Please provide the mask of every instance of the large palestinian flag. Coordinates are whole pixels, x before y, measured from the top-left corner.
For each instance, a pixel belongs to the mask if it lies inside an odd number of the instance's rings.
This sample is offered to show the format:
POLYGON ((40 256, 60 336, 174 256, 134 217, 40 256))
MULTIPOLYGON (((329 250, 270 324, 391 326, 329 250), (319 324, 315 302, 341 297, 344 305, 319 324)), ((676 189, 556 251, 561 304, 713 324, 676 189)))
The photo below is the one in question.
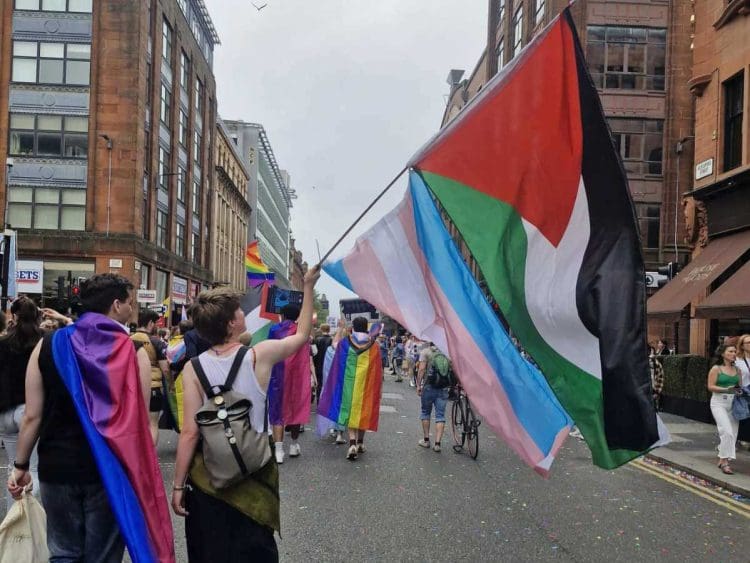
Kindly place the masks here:
POLYGON ((636 219, 625 176, 585 62, 570 15, 566 10, 483 89, 479 97, 410 161, 466 243, 511 330, 539 367, 559 400, 583 433, 597 465, 611 469, 653 446, 659 438, 656 413, 652 404, 645 334, 645 276, 636 219))

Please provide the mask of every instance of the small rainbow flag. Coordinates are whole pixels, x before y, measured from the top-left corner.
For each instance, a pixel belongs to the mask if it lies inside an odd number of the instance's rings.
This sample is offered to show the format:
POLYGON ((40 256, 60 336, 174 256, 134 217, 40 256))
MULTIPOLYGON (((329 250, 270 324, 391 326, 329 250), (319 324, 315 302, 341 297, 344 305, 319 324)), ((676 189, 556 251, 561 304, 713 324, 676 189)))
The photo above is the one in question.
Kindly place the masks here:
POLYGON ((247 275, 248 285, 252 287, 258 286, 264 283, 274 283, 275 275, 263 262, 260 253, 258 241, 256 240, 247 245, 245 256, 245 264, 247 275))

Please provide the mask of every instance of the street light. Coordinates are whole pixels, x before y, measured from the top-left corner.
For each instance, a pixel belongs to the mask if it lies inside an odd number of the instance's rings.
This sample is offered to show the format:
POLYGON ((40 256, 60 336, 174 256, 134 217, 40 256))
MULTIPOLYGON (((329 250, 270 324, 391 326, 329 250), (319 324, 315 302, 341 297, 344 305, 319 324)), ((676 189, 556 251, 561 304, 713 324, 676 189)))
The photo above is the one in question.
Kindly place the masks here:
POLYGON ((106 148, 108 151, 108 180, 107 203, 106 237, 109 237, 110 231, 111 198, 111 189, 112 167, 112 156, 113 142, 109 136, 105 134, 98 135, 106 141, 106 148))

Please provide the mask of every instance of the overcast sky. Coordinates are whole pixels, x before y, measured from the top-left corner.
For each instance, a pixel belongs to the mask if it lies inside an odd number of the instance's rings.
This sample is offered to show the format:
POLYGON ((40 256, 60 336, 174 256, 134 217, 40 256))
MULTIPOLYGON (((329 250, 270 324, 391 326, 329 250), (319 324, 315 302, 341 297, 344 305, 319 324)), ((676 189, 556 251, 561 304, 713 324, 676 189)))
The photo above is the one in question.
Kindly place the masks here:
MULTIPOLYGON (((221 117, 263 123, 280 166, 291 174, 291 184, 299 196, 292 210, 292 228, 297 246, 311 265, 317 262, 316 238, 323 254, 405 164, 412 155, 439 127, 449 88, 445 80, 452 67, 471 72, 485 44, 487 2, 483 0, 254 0, 256 6, 268 5, 258 12, 249 0, 205 0, 222 41, 214 56, 219 108, 221 117)), ((333 256, 341 256, 351 248, 356 238, 394 206, 402 198, 406 185, 405 176, 342 244, 333 256)), ((354 296, 324 273, 317 289, 328 296, 333 312, 339 299, 354 296)))

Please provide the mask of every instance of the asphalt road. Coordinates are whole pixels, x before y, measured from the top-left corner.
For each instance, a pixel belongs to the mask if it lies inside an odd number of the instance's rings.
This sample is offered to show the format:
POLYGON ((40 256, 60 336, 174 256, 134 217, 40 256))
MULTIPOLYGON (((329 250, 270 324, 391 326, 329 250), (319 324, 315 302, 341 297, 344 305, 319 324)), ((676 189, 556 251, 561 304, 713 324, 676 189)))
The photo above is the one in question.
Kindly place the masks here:
MULTIPOLYGON (((345 460, 345 448, 317 438, 310 428, 301 436, 302 456, 287 460, 281 468, 282 536, 278 543, 282 561, 445 561, 468 560, 509 561, 750 561, 750 519, 636 468, 626 467, 608 473, 593 466, 584 444, 572 438, 567 441, 548 481, 541 478, 520 463, 512 452, 481 427, 479 456, 476 461, 445 446, 441 454, 416 446, 421 434, 418 421, 418 399, 412 388, 387 376, 379 431, 366 437, 367 452, 355 462, 345 460)), ((175 437, 164 432, 159 450, 166 482, 171 484, 175 437)), ((186 561, 183 522, 175 521, 178 561, 186 561)), ((449 434, 442 443, 450 444, 449 434)))

